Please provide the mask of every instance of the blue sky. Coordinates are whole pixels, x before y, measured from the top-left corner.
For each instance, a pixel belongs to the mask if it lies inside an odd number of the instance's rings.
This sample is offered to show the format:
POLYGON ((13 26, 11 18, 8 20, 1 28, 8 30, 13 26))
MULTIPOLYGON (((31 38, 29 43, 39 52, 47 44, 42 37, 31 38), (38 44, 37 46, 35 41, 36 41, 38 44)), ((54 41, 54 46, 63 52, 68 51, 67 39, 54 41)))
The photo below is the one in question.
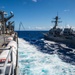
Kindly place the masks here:
POLYGON ((15 30, 18 30, 19 28, 19 24, 21 21, 24 26, 26 31, 27 30, 49 30, 54 24, 50 22, 54 19, 53 18, 57 15, 57 11, 59 16, 61 19, 59 20, 63 22, 59 24, 59 27, 64 27, 66 25, 71 25, 69 26, 74 27, 75 25, 75 0, 0 0, 0 10, 4 10, 4 11, 8 12, 9 15, 10 11, 13 11, 14 15, 15 15, 13 19, 11 20, 15 20, 15 30))

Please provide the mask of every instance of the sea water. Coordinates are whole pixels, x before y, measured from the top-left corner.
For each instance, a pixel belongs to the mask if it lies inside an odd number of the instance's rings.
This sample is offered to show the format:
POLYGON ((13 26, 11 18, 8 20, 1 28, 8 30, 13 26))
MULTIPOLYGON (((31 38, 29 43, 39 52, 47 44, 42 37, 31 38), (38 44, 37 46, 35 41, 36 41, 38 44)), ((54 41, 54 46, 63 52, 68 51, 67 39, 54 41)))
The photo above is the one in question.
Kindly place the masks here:
POLYGON ((22 38, 19 38, 19 50, 18 48, 19 52, 19 69, 20 75, 75 75, 75 66, 74 61, 75 63, 74 58, 75 53, 74 55, 74 49, 72 48, 70 48, 64 44, 62 44, 59 46, 60 45, 56 43, 51 41, 44 40, 43 38, 37 39, 36 38, 34 39, 30 38, 33 40, 28 39, 30 40, 26 40, 22 38), (69 50, 71 51, 66 51, 69 50))

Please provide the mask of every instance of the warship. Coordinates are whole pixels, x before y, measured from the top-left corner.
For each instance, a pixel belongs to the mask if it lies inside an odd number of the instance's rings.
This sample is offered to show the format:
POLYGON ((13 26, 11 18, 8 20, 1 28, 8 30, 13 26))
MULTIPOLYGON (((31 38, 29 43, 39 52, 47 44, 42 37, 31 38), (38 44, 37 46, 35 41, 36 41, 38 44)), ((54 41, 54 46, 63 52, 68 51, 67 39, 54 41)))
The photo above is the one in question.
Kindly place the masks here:
POLYGON ((0 75, 19 75, 18 72, 18 35, 14 30, 14 21, 10 21, 11 18, 14 17, 13 11, 12 13, 11 11, 9 17, 8 14, 4 11, 0 11, 0 75))
POLYGON ((53 23, 54 21, 54 25, 55 24, 53 28, 50 29, 47 33, 43 33, 44 35, 44 39, 53 41, 58 42, 65 43, 66 45, 66 43, 75 45, 75 32, 71 27, 67 27, 66 29, 66 27, 63 29, 57 27, 58 25, 58 23, 62 22, 58 20, 60 19, 57 15, 54 19, 56 20, 52 21, 53 23))

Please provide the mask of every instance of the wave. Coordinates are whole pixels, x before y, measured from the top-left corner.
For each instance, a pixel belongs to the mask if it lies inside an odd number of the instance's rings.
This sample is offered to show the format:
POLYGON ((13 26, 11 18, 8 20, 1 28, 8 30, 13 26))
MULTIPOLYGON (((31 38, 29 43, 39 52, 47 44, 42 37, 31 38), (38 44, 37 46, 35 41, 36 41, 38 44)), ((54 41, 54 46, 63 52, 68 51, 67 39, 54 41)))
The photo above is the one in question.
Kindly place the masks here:
MULTIPOLYGON (((56 52, 58 52, 56 50, 58 50, 58 44, 57 46, 55 42, 49 42, 44 40, 41 42, 43 42, 46 44, 42 46, 44 47, 39 48, 37 47, 39 46, 30 43, 20 38, 19 39, 19 61, 20 75, 75 75, 75 65, 71 65, 70 63, 67 63, 61 60, 56 52), (52 54, 46 53, 46 51, 48 47, 49 47, 49 51, 51 49, 56 51, 52 51, 55 53, 52 54), (42 52, 41 50, 42 50, 44 51, 42 52), (44 48, 42 49, 40 48, 44 48), (53 45, 54 44, 56 45, 53 45), (56 47, 53 47, 54 46, 56 47), (46 47, 46 50, 45 49, 46 47)), ((36 44, 38 42, 37 40, 36 44)), ((40 44, 41 46, 41 43, 40 44)))

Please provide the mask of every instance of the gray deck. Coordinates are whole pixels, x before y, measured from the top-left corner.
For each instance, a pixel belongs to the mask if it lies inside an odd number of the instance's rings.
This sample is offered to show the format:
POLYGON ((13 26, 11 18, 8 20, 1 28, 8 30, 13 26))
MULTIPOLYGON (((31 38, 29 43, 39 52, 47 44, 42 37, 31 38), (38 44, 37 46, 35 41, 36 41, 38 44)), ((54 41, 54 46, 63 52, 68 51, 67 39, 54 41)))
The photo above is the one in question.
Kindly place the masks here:
MULTIPOLYGON (((6 35, 3 34, 1 35, 0 36, 0 48, 3 48, 7 46, 3 46, 4 42, 6 45, 6 41, 3 41, 11 35, 5 34, 6 35)), ((3 50, 0 50, 0 54, 2 51, 3 50)))

